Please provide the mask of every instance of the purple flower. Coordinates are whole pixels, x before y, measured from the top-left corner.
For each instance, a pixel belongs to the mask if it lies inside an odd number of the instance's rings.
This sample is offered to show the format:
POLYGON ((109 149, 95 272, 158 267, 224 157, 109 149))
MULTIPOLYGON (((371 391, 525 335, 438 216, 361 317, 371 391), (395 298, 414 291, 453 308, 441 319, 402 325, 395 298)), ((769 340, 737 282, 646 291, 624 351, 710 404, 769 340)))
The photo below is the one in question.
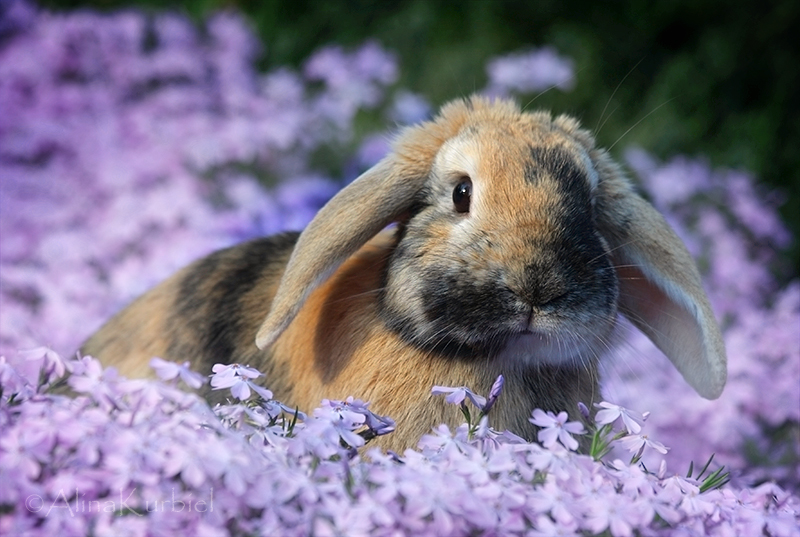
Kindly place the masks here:
POLYGON ((641 453, 646 446, 654 449, 660 453, 666 454, 669 448, 666 447, 661 443, 651 439, 645 434, 631 434, 620 439, 619 443, 629 451, 635 453, 641 453))
POLYGON ((260 403, 261 408, 263 409, 270 418, 274 419, 278 417, 283 413, 287 416, 294 417, 296 414, 298 420, 303 421, 307 420, 307 415, 303 412, 296 408, 293 408, 278 401, 271 399, 263 399, 260 403))
POLYGON ((595 417, 595 422, 599 425, 611 424, 621 417, 627 431, 632 434, 638 434, 641 430, 641 426, 645 419, 643 415, 635 411, 610 403, 603 401, 594 405, 602 410, 598 411, 595 417))
POLYGON ((322 422, 332 425, 337 436, 350 446, 355 447, 359 447, 363 446, 365 442, 363 437, 354 432, 366 423, 366 416, 358 408, 354 408, 345 402, 337 401, 323 400, 321 406, 314 410, 313 416, 322 422))
POLYGON ((549 46, 540 49, 521 53, 513 53, 490 60, 486 68, 489 79, 488 91, 493 94, 506 95, 511 92, 527 93, 546 89, 553 86, 565 91, 571 90, 574 85, 574 70, 572 60, 558 55, 557 51, 549 46))
POLYGON ((429 119, 431 112, 431 107, 427 100, 422 96, 405 90, 400 90, 395 94, 390 115, 392 120, 402 125, 411 125, 429 119))
MULTIPOLYGON (((505 444, 522 445, 528 444, 525 440, 509 431, 498 432, 489 426, 489 419, 487 415, 483 415, 473 433, 473 442, 480 447, 481 452, 488 457, 503 450, 501 446, 505 444)), ((496 464, 495 460, 492 464, 496 464)))
MULTIPOLYGON (((386 416, 380 416, 369 410, 369 403, 349 396, 345 401, 331 401, 326 399, 322 400, 322 406, 314 411, 314 416, 327 419, 335 423, 337 427, 344 427, 347 431, 346 436, 350 438, 350 433, 359 429, 365 425, 367 429, 366 439, 391 433, 395 428, 394 420, 386 416)), ((347 441, 351 446, 355 446, 353 442, 347 441)))
POLYGON ((534 529, 526 533, 527 537, 579 537, 583 533, 578 533, 579 529, 578 523, 574 520, 565 522, 554 522, 549 516, 541 515, 535 519, 534 529))
POLYGON ((76 360, 68 362, 68 366, 71 370, 72 374, 68 377, 68 383, 72 389, 79 393, 84 393, 88 394, 107 405, 114 406, 114 392, 113 385, 117 378, 117 374, 116 370, 112 368, 104 369, 99 361, 89 356, 83 356, 76 360))
MULTIPOLYGON (((324 401, 309 421, 297 423, 293 432, 278 430, 262 406, 223 405, 218 408, 219 421, 195 395, 151 397, 141 383, 150 383, 154 391, 180 391, 175 388, 145 380, 123 382, 102 373, 91 358, 70 364, 75 374, 96 378, 95 391, 103 384, 119 404, 108 409, 95 399, 83 397, 75 400, 36 394, 12 407, 0 400, 0 475, 17 486, 0 488, 0 504, 11 507, 3 519, 4 528, 26 528, 37 522, 38 503, 21 504, 27 499, 51 499, 62 493, 70 506, 123 501, 143 515, 126 517, 140 525, 136 531, 182 535, 231 531, 246 533, 258 528, 281 534, 304 534, 309 519, 326 519, 332 532, 355 528, 367 533, 392 529, 415 534, 503 532, 508 535, 577 535, 607 531, 612 535, 659 534, 661 526, 652 525, 655 514, 670 523, 703 527, 728 523, 732 533, 760 533, 766 527, 778 535, 787 534, 800 500, 773 486, 741 492, 729 489, 703 493, 691 479, 667 477, 664 463, 655 475, 617 460, 606 464, 564 449, 551 451, 490 429, 488 415, 483 415, 471 439, 465 423, 453 433, 443 424, 422 440, 421 451, 408 450, 402 457, 371 452, 368 460, 359 458, 354 448, 365 444, 360 430, 385 426, 389 419, 374 416, 363 400, 324 401), (206 514, 213 494, 215 516, 202 518, 206 530, 200 531, 188 503, 199 501, 206 514), (152 507, 155 500, 179 507, 167 517, 152 507)), ((95 518, 100 513, 82 510, 67 518, 44 517, 43 534, 61 529, 63 520, 97 528, 121 517, 95 518)), ((565 416, 537 411, 532 422, 556 431, 554 443, 578 432, 565 416)), ((238 364, 216 368, 220 379, 252 380, 261 375, 253 369, 238 364)))
POLYGON ((587 420, 590 418, 590 412, 588 408, 584 403, 579 401, 577 406, 580 413, 583 418, 587 420))
POLYGON ((45 377, 47 382, 63 377, 66 371, 66 364, 59 354, 47 347, 38 347, 33 349, 22 351, 19 352, 25 359, 34 362, 41 362, 40 368, 45 377))
MULTIPOLYGON (((376 436, 387 434, 395 430, 395 424, 394 420, 388 417, 377 415, 368 409, 369 403, 354 398, 351 396, 344 401, 327 401, 328 405, 338 412, 354 413, 363 417, 363 424, 376 436)), ((352 422, 355 423, 360 421, 360 417, 352 422)), ((324 400, 323 405, 327 402, 324 400)))
POLYGON ((643 501, 638 501, 619 495, 615 495, 601 500, 591 502, 587 518, 586 525, 593 533, 599 534, 608 529, 614 537, 631 537, 634 533, 634 529, 649 523, 653 515, 653 510, 648 508, 647 504, 643 501))
POLYGON ((363 141, 357 152, 357 162, 359 171, 364 170, 376 164, 390 152, 390 139, 386 133, 369 136, 363 141))
POLYGON ((503 375, 499 375, 491 387, 490 392, 487 398, 486 402, 481 409, 483 414, 487 414, 493 406, 499 397, 502 391, 504 384, 504 379, 503 375))
POLYGON ((24 378, 7 360, 5 356, 0 355, 0 386, 3 391, 3 396, 7 398, 12 394, 27 398, 34 392, 33 385, 24 378))
POLYGON ((33 425, 43 425, 39 423, 30 423, 31 427, 18 428, 0 436, 0 471, 12 475, 17 474, 32 480, 37 478, 41 472, 41 461, 48 461, 49 453, 53 447, 55 438, 51 431, 45 430, 33 425))
POLYGON ((552 448, 558 441, 570 450, 576 450, 580 444, 571 436, 574 434, 583 434, 586 432, 582 423, 578 422, 568 422, 568 416, 566 412, 562 411, 557 415, 549 411, 545 412, 540 409, 535 409, 529 421, 541 428, 537 435, 540 442, 547 448, 552 448))
POLYGON ((154 356, 150 361, 150 365, 155 371, 159 378, 163 380, 171 380, 179 378, 188 386, 195 389, 200 388, 206 381, 204 377, 200 374, 191 370, 190 366, 190 362, 186 361, 181 364, 174 362, 170 362, 154 356))
POLYGON ((434 386, 430 392, 434 395, 443 395, 447 394, 445 398, 446 402, 450 404, 460 405, 465 406, 464 399, 469 399, 474 405, 480 409, 484 408, 486 404, 486 400, 484 397, 474 393, 473 391, 466 387, 456 387, 434 386))
POLYGON ((377 436, 388 434, 394 431, 396 427, 395 421, 391 418, 387 416, 382 416, 375 414, 368 410, 365 416, 367 425, 371 432, 377 436))
POLYGON ((232 395, 236 398, 242 400, 246 400, 251 396, 250 389, 254 391, 262 398, 269 401, 273 396, 272 392, 262 387, 257 385, 251 380, 262 375, 261 373, 250 367, 239 364, 216 364, 212 367, 211 384, 213 390, 230 388, 232 395))
POLYGON ((477 394, 467 387, 456 387, 434 386, 430 392, 434 395, 446 395, 446 403, 460 405, 465 408, 465 400, 468 399, 479 409, 483 415, 486 415, 493 406, 501 394, 504 384, 504 379, 503 375, 499 375, 491 387, 490 392, 487 398, 477 394))

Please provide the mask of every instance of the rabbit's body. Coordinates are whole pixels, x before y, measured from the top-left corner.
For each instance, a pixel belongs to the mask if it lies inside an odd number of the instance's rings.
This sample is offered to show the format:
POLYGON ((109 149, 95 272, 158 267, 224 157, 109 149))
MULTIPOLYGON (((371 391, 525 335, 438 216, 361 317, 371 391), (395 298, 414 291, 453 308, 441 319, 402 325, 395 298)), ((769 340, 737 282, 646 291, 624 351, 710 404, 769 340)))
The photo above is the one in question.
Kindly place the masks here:
POLYGON ((393 450, 408 447, 438 422, 457 423, 461 413, 430 395, 432 385, 467 386, 485 394, 499 373, 507 378, 504 393, 492 411, 492 425, 533 439, 535 430, 528 420, 532 409, 566 410, 578 419, 577 402, 590 404, 599 398, 597 368, 620 310, 655 341, 703 396, 716 397, 724 385, 725 359, 720 337, 691 258, 658 213, 634 193, 614 163, 573 120, 520 112, 513 104, 476 98, 447 105, 436 120, 407 130, 394 146, 394 152, 335 197, 300 236, 288 234, 246 243, 214 254, 187 267, 121 312, 88 341, 83 349, 130 376, 146 376, 151 356, 191 362, 196 370, 206 373, 217 362, 240 362, 260 369, 277 399, 309 411, 324 398, 339 399, 352 395, 372 402, 372 410, 395 418, 399 428, 380 442, 393 450), (390 222, 399 222, 395 230, 379 232, 390 222))
MULTIPOLYGON (((522 383, 511 381, 492 411, 492 426, 532 437, 534 428, 517 408, 543 408, 562 409, 579 400, 589 404, 598 394, 594 362, 562 369, 553 366, 505 363, 478 356, 456 358, 409 345, 396 333, 385 330, 379 299, 387 262, 397 243, 396 232, 384 232, 375 237, 342 265, 337 272, 311 294, 295 320, 272 347, 260 351, 251 341, 270 308, 270 302, 298 236, 292 233, 251 241, 217 252, 186 267, 119 313, 84 345, 83 353, 100 357, 128 378, 155 376, 148 363, 153 356, 190 360, 196 371, 210 372, 213 365, 222 362, 249 364, 265 372, 266 384, 281 402, 307 411, 317 406, 323 398, 342 399, 352 394, 371 402, 371 410, 392 417, 403 425, 399 431, 373 441, 389 449, 400 450, 439 423, 457 424, 462 415, 440 397, 431 396, 432 385, 467 386, 486 394, 498 374, 526 380, 522 383), (318 327, 309 333, 308 326, 318 327)), ((203 394, 214 403, 229 397, 226 390, 212 391, 206 386, 203 394)))

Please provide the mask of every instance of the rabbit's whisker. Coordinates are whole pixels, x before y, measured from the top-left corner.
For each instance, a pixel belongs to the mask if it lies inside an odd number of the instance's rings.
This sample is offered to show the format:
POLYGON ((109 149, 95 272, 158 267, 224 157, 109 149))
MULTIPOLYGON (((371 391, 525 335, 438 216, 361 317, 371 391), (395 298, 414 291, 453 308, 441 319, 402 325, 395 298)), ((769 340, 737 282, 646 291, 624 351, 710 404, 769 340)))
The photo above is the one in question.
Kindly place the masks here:
POLYGON ((616 144, 618 143, 632 130, 648 117, 654 113, 659 109, 672 101, 676 99, 676 96, 662 103, 654 108, 644 116, 637 121, 630 127, 613 143, 607 148, 607 151, 611 151, 616 144))
MULTIPOLYGON (((635 71, 645 58, 646 57, 642 57, 628 72, 620 81, 615 88, 608 100, 598 119, 598 124, 595 129, 595 134, 599 134, 599 132, 608 120, 608 117, 602 124, 600 123, 603 119, 605 113, 617 92, 628 77, 635 71)), ((613 115, 613 111, 609 114, 609 118, 613 115)))

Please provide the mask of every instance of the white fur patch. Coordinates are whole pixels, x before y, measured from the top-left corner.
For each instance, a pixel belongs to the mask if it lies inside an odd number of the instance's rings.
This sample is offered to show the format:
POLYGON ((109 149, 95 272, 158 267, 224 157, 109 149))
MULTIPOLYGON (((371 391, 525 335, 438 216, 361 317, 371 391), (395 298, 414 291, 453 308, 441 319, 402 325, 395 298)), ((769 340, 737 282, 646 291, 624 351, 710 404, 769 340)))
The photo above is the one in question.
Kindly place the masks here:
POLYGON ((523 365, 578 365, 596 360, 596 349, 602 347, 597 338, 589 336, 573 337, 565 333, 554 335, 549 335, 541 333, 525 333, 512 338, 503 350, 498 353, 497 358, 510 364, 523 365))
POLYGON ((434 166, 440 177, 455 176, 466 174, 474 180, 478 172, 478 149, 476 141, 462 137, 458 137, 446 141, 442 146, 436 158, 434 166))

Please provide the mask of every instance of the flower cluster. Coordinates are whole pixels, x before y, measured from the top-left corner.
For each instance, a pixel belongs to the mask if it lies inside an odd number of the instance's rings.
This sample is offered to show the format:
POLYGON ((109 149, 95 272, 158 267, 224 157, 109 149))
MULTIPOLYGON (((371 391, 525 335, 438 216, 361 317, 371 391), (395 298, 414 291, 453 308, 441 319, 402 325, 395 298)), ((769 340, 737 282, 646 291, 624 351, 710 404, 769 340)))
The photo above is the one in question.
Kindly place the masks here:
MULTIPOLYGON (((356 449, 376 435, 392 433, 392 420, 373 414, 361 400, 325 401, 309 416, 263 397, 270 394, 263 388, 244 400, 233 378, 251 379, 260 373, 242 365, 218 368, 210 380, 215 386, 228 385, 236 402, 210 408, 201 398, 161 382, 122 379, 90 357, 65 362, 54 352, 44 349, 0 361, 0 476, 7 485, 0 492, 0 533, 11 535, 312 535, 486 535, 509 536, 580 535, 742 535, 799 536, 800 499, 771 484, 753 488, 733 488, 700 473, 686 477, 670 474, 663 459, 653 473, 637 462, 572 451, 583 428, 536 409, 530 418, 540 426, 544 446, 490 428, 487 400, 500 396, 502 380, 487 398, 464 387, 435 391, 454 394, 453 404, 475 403, 482 414, 478 428, 463 424, 454 433, 442 425, 421 439, 418 448, 400 455, 371 450, 363 458, 356 449), (46 391, 66 369, 72 372, 67 383, 80 394, 74 399, 46 391)), ((641 428, 642 416, 621 407, 604 403, 596 419, 595 442, 607 444, 639 436, 613 427, 616 421, 641 428)), ((156 369, 173 380, 180 374, 155 361, 156 369)))

